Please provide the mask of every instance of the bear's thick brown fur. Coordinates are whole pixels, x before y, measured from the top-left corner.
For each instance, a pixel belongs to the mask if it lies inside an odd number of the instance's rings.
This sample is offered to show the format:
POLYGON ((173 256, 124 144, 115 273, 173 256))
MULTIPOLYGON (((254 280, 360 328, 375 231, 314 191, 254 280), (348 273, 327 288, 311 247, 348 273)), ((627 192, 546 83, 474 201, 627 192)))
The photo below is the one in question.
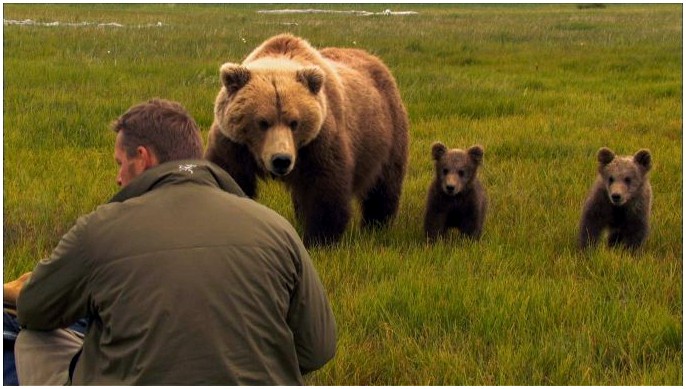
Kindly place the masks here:
POLYGON ((477 177, 477 170, 482 163, 484 152, 482 147, 478 145, 472 146, 466 151, 459 149, 448 150, 442 142, 433 142, 432 147, 432 156, 435 162, 435 177, 429 189, 425 213, 424 226, 426 237, 431 240, 444 236, 449 228, 457 228, 462 234, 477 240, 482 234, 487 205, 487 198, 485 190, 477 177))
POLYGON ((642 149, 632 156, 616 156, 612 150, 604 147, 597 152, 597 158, 599 163, 597 178, 589 193, 584 205, 579 230, 578 243, 581 248, 592 246, 598 242, 604 230, 609 230, 608 245, 613 246, 621 245, 627 248, 636 249, 644 243, 649 233, 649 221, 652 199, 652 190, 648 177, 648 173, 652 166, 651 154, 648 150, 642 149))
POLYGON ((206 158, 224 168, 251 198, 257 197, 256 179, 273 177, 281 181, 289 188, 297 217, 304 225, 304 242, 308 245, 338 242, 350 219, 352 197, 357 197, 361 202, 363 226, 386 225, 397 212, 408 156, 408 119, 395 80, 386 66, 377 58, 362 50, 341 48, 314 49, 306 40, 287 34, 271 37, 255 50, 240 64, 225 63, 220 69, 222 86, 215 103, 215 119, 210 131, 206 158))

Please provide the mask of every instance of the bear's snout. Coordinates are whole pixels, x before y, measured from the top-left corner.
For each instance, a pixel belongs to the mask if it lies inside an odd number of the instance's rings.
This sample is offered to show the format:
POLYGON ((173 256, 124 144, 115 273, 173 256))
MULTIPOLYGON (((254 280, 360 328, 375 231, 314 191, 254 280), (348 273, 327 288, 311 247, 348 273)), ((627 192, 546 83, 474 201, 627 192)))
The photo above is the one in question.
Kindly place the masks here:
POLYGON ((462 189, 463 184, 461 182, 457 174, 447 174, 443 179, 442 186, 443 192, 449 196, 453 196, 459 193, 462 189))
POLYGON ((458 194, 462 191, 463 187, 459 182, 444 182, 442 186, 443 191, 446 195, 450 196, 454 196, 458 194))
POLYGON ((621 194, 617 193, 612 193, 610 197, 613 204, 617 205, 621 205, 623 201, 623 198, 621 194))
POLYGON ((277 176, 284 176, 291 172, 296 162, 297 155, 297 151, 292 131, 289 127, 279 125, 266 131, 264 141, 263 139, 264 146, 260 154, 265 168, 271 173, 277 176))
POLYGON ((270 162, 271 166, 270 171, 275 174, 281 176, 285 175, 290 172, 292 163, 292 159, 290 155, 284 154, 277 154, 272 157, 270 162))

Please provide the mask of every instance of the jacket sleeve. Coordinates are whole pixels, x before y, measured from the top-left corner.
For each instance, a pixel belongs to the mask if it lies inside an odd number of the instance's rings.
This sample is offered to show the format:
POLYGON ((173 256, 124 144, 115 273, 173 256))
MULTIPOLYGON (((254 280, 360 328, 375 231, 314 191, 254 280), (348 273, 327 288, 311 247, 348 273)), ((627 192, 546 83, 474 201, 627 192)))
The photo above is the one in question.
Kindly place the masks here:
POLYGON ((86 316, 88 297, 86 290, 88 272, 90 267, 84 254, 86 251, 84 235, 88 215, 78 219, 76 224, 63 236, 57 246, 49 257, 40 261, 35 268, 29 280, 23 287, 19 295, 17 303, 17 314, 20 325, 33 330, 51 330, 68 326, 77 320, 86 316))
POLYGON ((336 343, 336 323, 325 292, 315 268, 307 252, 298 238, 297 242, 300 266, 300 279, 295 289, 288 314, 288 324, 293 332, 297 356, 302 375, 323 367, 335 355, 336 343))

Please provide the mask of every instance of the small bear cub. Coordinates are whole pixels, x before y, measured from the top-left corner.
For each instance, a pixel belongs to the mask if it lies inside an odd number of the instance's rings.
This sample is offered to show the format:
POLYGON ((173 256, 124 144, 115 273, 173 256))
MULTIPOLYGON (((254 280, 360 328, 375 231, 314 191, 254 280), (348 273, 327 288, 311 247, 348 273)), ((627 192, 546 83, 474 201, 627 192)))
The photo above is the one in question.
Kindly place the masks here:
POLYGON ((583 249, 596 244, 604 230, 609 230, 608 243, 610 247, 621 245, 630 249, 636 249, 644 243, 648 236, 652 197, 652 189, 647 175, 652 165, 650 150, 642 149, 632 156, 616 156, 612 150, 604 147, 599 149, 597 156, 599 164, 597 178, 588 195, 583 209, 578 240, 579 247, 583 249))
POLYGON ((476 240, 481 237, 487 206, 487 199, 485 191, 477 177, 477 171, 483 160, 484 150, 480 145, 474 145, 466 151, 459 149, 448 149, 442 142, 433 142, 432 147, 432 156, 435 163, 435 178, 429 189, 425 213, 424 228, 426 236, 429 240, 434 240, 446 234, 448 228, 456 228, 463 234, 476 240))

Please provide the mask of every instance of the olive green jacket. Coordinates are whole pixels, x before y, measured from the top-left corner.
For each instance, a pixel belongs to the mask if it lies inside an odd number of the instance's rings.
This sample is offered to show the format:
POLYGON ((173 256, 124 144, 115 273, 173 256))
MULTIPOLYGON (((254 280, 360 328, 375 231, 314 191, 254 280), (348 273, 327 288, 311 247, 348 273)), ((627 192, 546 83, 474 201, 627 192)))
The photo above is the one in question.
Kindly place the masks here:
POLYGON ((147 170, 119 192, 109 203, 78 219, 76 224, 62 239, 49 258, 40 261, 18 299, 18 317, 21 325, 31 330, 50 330, 67 326, 78 319, 88 316, 92 320, 73 377, 73 384, 153 384, 158 385, 235 384, 282 385, 303 384, 302 373, 318 369, 333 357, 335 352, 335 321, 318 275, 298 235, 289 223, 275 212, 247 198, 227 173, 205 160, 169 162, 147 170))

